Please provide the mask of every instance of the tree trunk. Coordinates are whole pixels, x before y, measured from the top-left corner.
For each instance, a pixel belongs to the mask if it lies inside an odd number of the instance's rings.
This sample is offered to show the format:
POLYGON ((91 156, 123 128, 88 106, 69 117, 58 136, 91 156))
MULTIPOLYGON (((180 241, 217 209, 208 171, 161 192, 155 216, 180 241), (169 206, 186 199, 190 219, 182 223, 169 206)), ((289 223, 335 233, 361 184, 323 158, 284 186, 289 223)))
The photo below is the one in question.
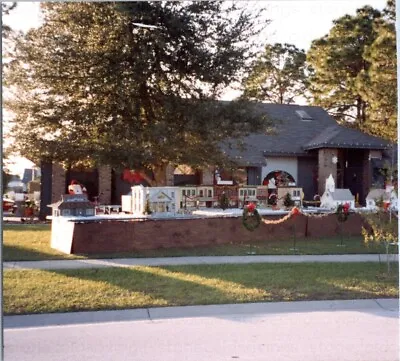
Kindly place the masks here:
POLYGON ((167 184, 167 169, 168 165, 166 164, 161 164, 163 165, 156 166, 153 168, 154 182, 156 186, 166 186, 167 184))

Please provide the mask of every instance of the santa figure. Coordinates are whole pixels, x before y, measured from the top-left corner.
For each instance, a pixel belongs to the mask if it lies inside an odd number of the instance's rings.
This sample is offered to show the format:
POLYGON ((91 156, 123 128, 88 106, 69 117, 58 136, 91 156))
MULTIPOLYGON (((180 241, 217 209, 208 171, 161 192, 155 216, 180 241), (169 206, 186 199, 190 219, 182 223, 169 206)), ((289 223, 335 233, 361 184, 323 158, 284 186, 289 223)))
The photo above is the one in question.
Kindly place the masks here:
POLYGON ((87 192, 86 188, 80 184, 76 180, 72 180, 70 185, 68 187, 68 193, 72 195, 82 194, 86 194, 87 192))

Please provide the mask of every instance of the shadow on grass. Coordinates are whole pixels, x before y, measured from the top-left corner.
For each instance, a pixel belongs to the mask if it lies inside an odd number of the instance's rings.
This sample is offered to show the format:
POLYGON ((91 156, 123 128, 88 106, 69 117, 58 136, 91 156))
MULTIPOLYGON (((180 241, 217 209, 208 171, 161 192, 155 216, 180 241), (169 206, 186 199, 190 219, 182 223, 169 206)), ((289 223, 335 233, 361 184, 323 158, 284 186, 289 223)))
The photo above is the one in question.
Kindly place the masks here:
POLYGON ((48 301, 42 299, 40 308, 30 311, 30 313, 82 311, 93 310, 108 310, 171 306, 223 304, 258 302, 365 299, 398 297, 398 278, 377 279, 377 275, 382 271, 378 264, 367 263, 363 264, 271 264, 227 265, 148 267, 47 271, 45 273, 62 276, 62 281, 58 280, 58 290, 56 294, 50 281, 42 291, 50 293, 48 301))
POLYGON ((74 259, 83 259, 87 257, 81 256, 64 254, 52 249, 53 248, 48 247, 48 252, 39 251, 32 248, 28 248, 21 246, 3 244, 3 260, 6 262, 29 261, 51 260, 74 259))

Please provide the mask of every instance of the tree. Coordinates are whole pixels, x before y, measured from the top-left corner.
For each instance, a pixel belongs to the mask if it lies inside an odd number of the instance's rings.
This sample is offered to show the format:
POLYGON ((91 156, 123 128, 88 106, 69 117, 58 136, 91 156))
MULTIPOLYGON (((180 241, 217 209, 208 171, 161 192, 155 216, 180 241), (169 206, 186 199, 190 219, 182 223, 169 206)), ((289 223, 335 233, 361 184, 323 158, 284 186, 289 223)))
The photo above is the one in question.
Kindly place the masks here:
POLYGON ((234 5, 228 7, 222 2, 131 2, 127 3, 43 3, 44 25, 17 38, 11 62, 6 70, 5 82, 14 94, 5 104, 15 115, 12 134, 15 138, 14 149, 33 161, 63 161, 70 164, 110 165, 114 167, 153 171, 156 184, 166 183, 165 172, 168 165, 186 164, 193 166, 223 162, 224 158, 219 145, 221 140, 243 134, 261 126, 262 118, 251 113, 246 102, 224 103, 215 101, 224 87, 236 80, 251 54, 246 47, 256 33, 253 26, 253 16, 234 5), (136 26, 138 22, 152 27, 136 26))
MULTIPOLYGON (((9 14, 11 10, 16 9, 14 8, 18 5, 17 4, 16 2, 8 3, 3 2, 1 3, 2 11, 2 16, 7 15, 9 14)), ((3 23, 2 24, 2 37, 5 39, 9 37, 12 30, 11 27, 3 23)))
POLYGON ((368 116, 364 128, 373 135, 381 136, 393 142, 397 142, 397 80, 396 47, 395 12, 395 5, 394 1, 389 1, 383 13, 384 15, 383 20, 374 24, 377 35, 375 40, 365 52, 364 57, 371 65, 368 69, 362 71, 358 88, 363 98, 369 105, 368 116))
POLYGON ((290 44, 283 44, 277 43, 273 45, 266 45, 264 52, 253 64, 251 72, 244 82, 244 92, 243 97, 249 99, 282 104, 289 104, 294 102, 296 97, 304 95, 307 85, 306 63, 305 65, 306 56, 305 52, 290 44))
POLYGON ((368 71, 371 64, 364 56, 366 51, 378 36, 374 23, 381 18, 381 13, 369 6, 365 6, 357 11, 355 16, 346 15, 334 21, 334 25, 328 34, 321 38, 313 41, 307 56, 307 60, 313 70, 310 79, 310 91, 312 95, 314 104, 326 108, 339 122, 351 121, 355 127, 362 129, 367 120, 368 112, 368 102, 363 98, 358 85, 363 73, 368 71))

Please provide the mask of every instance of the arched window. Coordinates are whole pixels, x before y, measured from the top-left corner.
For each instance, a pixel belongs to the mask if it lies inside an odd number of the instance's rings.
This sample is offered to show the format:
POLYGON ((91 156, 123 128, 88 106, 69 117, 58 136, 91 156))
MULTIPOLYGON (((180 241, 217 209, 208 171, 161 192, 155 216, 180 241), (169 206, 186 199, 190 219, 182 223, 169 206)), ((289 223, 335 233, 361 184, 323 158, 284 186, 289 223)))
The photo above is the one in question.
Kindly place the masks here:
POLYGON ((294 177, 290 174, 288 172, 280 170, 276 170, 267 174, 263 181, 263 185, 270 186, 268 187, 274 188, 277 186, 286 186, 290 183, 295 183, 294 177))

